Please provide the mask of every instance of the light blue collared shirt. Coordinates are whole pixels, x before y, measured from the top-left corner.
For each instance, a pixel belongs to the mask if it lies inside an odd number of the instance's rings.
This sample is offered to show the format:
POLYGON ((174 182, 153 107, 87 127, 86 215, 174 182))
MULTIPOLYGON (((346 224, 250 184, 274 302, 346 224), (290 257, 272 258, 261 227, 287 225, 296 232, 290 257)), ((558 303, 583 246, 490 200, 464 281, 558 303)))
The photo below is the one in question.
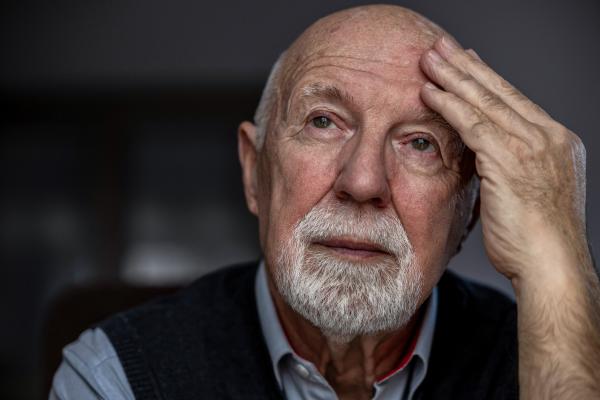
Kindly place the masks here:
MULTIPOLYGON (((269 292, 265 264, 261 261, 255 281, 255 289, 258 313, 263 333, 269 352, 274 372, 280 388, 287 400, 314 399, 338 399, 333 389, 312 363, 295 354, 289 343, 278 318, 272 297, 269 292)), ((412 400, 414 393, 425 377, 435 328, 437 309, 437 286, 433 291, 427 304, 419 335, 413 352, 405 366, 384 379, 374 384, 374 400, 386 400, 393 399, 412 400)))
MULTIPOLYGON (((49 395, 50 400, 86 400, 90 399, 135 400, 134 395, 117 354, 106 334, 99 328, 87 330, 74 342, 63 349, 63 360, 54 377, 52 389, 49 395)), ((337 399, 336 394, 324 378, 319 373, 313 364, 294 354, 281 327, 268 287, 264 263, 260 263, 255 282, 255 291, 259 317, 278 383, 287 399, 337 399)), ((425 376, 434 329, 437 310, 437 289, 434 290, 427 306, 420 333, 412 358, 406 367, 374 385, 375 394, 374 399, 379 400, 412 398, 414 392, 425 376)))

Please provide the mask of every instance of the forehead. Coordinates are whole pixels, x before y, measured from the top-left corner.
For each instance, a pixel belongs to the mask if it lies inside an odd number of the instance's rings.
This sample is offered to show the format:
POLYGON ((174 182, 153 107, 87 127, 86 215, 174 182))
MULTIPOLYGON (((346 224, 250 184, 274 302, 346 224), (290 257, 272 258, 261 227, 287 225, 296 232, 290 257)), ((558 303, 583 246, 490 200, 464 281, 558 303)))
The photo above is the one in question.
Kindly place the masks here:
POLYGON ((346 22, 325 33, 322 29, 316 33, 312 33, 295 45, 286 65, 281 83, 281 100, 285 103, 317 82, 333 82, 356 97, 370 97, 382 100, 388 97, 398 97, 406 101, 407 97, 412 97, 414 102, 420 103, 418 95, 419 89, 426 79, 419 66, 419 60, 424 51, 428 49, 434 39, 425 39, 416 35, 415 30, 397 29, 391 30, 371 29, 362 25, 349 30, 346 22))
POLYGON ((391 107, 412 114, 419 113, 426 109, 419 96, 420 89, 426 79, 419 67, 420 52, 410 49, 405 52, 395 54, 391 57, 382 57, 381 52, 378 58, 355 54, 349 55, 338 51, 330 53, 324 52, 314 53, 302 60, 288 77, 287 91, 282 99, 286 116, 292 108, 314 100, 327 100, 354 106, 363 110, 391 107))

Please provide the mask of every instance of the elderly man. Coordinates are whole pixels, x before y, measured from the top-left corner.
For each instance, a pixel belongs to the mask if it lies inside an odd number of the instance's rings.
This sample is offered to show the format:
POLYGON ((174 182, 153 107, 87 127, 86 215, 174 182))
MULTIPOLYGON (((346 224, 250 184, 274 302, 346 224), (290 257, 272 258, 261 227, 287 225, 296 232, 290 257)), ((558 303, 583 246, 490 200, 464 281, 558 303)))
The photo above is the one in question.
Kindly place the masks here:
POLYGON ((264 262, 226 269, 204 278, 177 295, 117 315, 84 334, 64 351, 64 361, 56 376, 51 398, 170 399, 215 398, 413 399, 600 398, 600 287, 587 246, 584 217, 584 149, 579 139, 496 74, 471 50, 463 50, 444 30, 414 12, 395 6, 367 6, 342 11, 321 19, 305 31, 278 60, 268 80, 254 123, 244 122, 239 127, 239 152, 248 207, 258 217, 264 262), (486 250, 493 265, 513 283, 517 306, 497 293, 443 271, 480 213, 486 250))

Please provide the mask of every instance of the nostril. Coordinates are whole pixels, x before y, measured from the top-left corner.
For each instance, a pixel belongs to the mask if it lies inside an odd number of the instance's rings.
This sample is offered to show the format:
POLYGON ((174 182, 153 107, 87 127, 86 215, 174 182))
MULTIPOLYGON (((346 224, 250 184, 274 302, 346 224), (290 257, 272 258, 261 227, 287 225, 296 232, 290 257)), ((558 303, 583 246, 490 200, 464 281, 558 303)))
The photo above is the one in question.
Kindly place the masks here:
POLYGON ((371 200, 371 204, 375 207, 379 208, 383 208, 387 206, 388 203, 389 202, 380 197, 376 197, 371 200))
POLYGON ((335 194, 338 199, 343 201, 348 199, 352 197, 350 195, 348 192, 341 190, 343 191, 337 191, 336 189, 335 194))
POLYGON ((373 207, 382 208, 387 207, 391 199, 390 189, 387 183, 381 180, 368 182, 368 184, 363 183, 363 184, 355 180, 350 181, 339 180, 334 187, 334 195, 341 201, 352 201, 357 203, 368 204, 372 205, 373 207))
POLYGON ((336 179, 333 189, 338 199, 343 200, 351 200, 357 203, 368 204, 379 208, 387 206, 391 198, 389 183, 387 177, 384 155, 381 146, 371 143, 370 145, 356 146, 351 154, 347 154, 347 157, 343 159, 343 164, 336 179))

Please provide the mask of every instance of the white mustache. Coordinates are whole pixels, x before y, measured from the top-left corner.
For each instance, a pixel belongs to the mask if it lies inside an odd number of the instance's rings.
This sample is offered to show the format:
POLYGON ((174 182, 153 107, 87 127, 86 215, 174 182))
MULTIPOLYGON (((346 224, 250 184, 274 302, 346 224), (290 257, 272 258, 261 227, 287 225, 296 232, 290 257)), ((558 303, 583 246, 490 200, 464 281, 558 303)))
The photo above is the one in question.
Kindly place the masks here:
POLYGON ((326 335, 341 343, 346 343, 356 336, 395 329, 406 323, 414 313, 421 297, 422 280, 413 249, 398 217, 388 211, 371 208, 360 208, 355 205, 338 202, 320 202, 295 225, 293 233, 282 246, 274 277, 279 291, 290 306, 320 329, 326 335), (313 243, 331 239, 350 240, 369 243, 393 256, 369 260, 364 264, 319 251, 309 247, 313 243))
POLYGON ((336 238, 347 238, 372 244, 397 257, 406 257, 407 252, 412 254, 412 247, 402 224, 398 218, 372 209, 361 210, 354 207, 341 204, 335 206, 329 205, 317 205, 299 221, 294 230, 296 238, 306 245, 315 241, 321 241, 336 238))

